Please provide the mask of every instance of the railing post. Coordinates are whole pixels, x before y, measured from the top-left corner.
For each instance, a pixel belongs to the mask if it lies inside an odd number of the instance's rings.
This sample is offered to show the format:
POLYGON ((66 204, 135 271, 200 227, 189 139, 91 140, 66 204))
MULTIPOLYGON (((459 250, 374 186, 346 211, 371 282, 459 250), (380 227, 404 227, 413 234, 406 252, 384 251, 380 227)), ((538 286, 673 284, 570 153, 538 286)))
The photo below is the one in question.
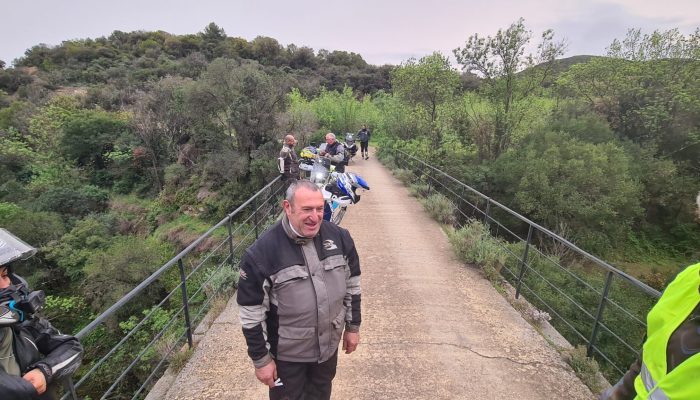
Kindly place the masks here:
POLYGON ((529 249, 531 242, 533 230, 533 226, 529 224, 529 229, 521 263, 518 279, 516 290, 515 299, 519 298, 520 290, 521 292, 522 281, 527 263, 529 249))
POLYGON ((188 344, 190 349, 193 347, 193 343, 192 330, 190 318, 186 282, 186 278, 184 266, 182 259, 178 259, 178 264, 181 280, 181 289, 185 320, 185 328, 186 326, 188 344))
POLYGON ((227 226, 228 232, 229 252, 230 250, 229 258, 230 264, 232 269, 236 268, 235 267, 233 249, 233 240, 232 231, 233 233, 232 226, 231 217, 228 217, 227 226))
POLYGON ((76 392, 72 376, 68 376, 63 387, 68 389, 68 395, 69 393, 71 399, 74 400, 79 400, 79 399, 76 392))
POLYGON ((256 240, 258 239, 259 235, 258 221, 257 204, 257 199, 254 199, 252 203, 254 212, 253 217, 254 222, 255 236, 256 240))
POLYGON ((486 207, 484 214, 484 223, 489 229, 490 232, 490 215, 491 203, 490 198, 487 198, 487 202, 486 207))
POLYGON ((608 271, 602 297, 598 307, 591 336, 587 348, 587 356, 592 358, 593 351, 599 328, 601 318, 607 301, 608 295, 612 281, 613 277, 613 271, 608 271))
POLYGON ((466 225, 470 219, 469 214, 466 210, 464 211, 463 212, 462 208, 465 204, 465 188, 462 186, 460 186, 460 192, 458 205, 457 207, 460 213, 460 217, 459 218, 465 222, 459 226, 463 226, 462 227, 466 225))

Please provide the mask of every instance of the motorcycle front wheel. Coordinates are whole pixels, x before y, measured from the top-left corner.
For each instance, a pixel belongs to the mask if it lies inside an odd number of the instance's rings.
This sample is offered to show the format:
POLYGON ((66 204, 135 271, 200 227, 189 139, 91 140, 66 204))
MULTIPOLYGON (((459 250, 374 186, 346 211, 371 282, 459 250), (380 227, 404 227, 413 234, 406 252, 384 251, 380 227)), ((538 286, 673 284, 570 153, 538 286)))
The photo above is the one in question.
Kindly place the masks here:
POLYGON ((337 225, 339 225, 343 218, 347 208, 345 207, 339 207, 332 211, 333 212, 331 216, 331 222, 337 225))

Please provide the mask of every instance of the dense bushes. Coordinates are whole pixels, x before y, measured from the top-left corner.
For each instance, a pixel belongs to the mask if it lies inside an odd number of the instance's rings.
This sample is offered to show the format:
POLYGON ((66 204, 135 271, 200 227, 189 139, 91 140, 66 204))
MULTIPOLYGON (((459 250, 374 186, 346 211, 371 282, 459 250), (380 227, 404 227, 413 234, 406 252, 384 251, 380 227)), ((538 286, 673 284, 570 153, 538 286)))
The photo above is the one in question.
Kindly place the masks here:
POLYGON ((576 140, 562 132, 539 132, 529 136, 520 147, 505 154, 493 163, 494 182, 500 193, 499 199, 548 227, 558 227, 562 222, 573 235, 571 239, 593 252, 602 254, 614 247, 624 245, 629 228, 642 212, 639 206, 641 189, 631 173, 630 160, 621 148, 611 143, 592 144, 576 140))
POLYGON ((39 211, 50 211, 59 213, 68 216, 79 217, 83 217, 91 213, 98 213, 106 210, 109 197, 109 192, 92 185, 88 185, 77 189, 65 187, 50 188, 35 200, 34 205, 39 211))

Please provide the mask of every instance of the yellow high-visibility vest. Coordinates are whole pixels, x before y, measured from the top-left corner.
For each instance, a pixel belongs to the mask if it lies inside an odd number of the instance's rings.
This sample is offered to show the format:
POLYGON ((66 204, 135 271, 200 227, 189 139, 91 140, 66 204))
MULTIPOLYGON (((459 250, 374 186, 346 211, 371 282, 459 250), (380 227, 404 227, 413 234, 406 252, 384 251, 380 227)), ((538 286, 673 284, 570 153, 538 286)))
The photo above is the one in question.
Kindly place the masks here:
POLYGON ((647 339, 643 347, 643 361, 640 375, 635 379, 636 399, 645 400, 681 400, 700 399, 700 352, 694 355, 667 373, 667 344, 672 334, 688 317, 700 301, 700 262, 687 268, 678 275, 665 290, 662 296, 647 316, 647 339))

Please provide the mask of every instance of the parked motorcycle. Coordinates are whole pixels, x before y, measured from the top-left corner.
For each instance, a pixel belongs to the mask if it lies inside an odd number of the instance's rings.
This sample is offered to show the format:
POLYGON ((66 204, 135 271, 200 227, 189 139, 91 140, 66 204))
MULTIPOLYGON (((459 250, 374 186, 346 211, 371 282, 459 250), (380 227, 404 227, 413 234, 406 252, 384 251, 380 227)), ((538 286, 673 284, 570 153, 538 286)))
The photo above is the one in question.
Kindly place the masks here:
POLYGON ((360 194, 356 191, 359 189, 369 190, 369 185, 363 178, 356 174, 351 172, 340 173, 335 171, 328 158, 319 156, 315 148, 306 148, 302 150, 300 168, 308 173, 308 179, 317 185, 321 190, 325 202, 324 219, 328 220, 339 225, 346 211, 348 205, 357 203, 360 199, 360 194))
POLYGON ((346 133, 345 137, 345 141, 344 145, 346 150, 346 164, 348 164, 356 154, 358 149, 354 135, 351 133, 346 133))

